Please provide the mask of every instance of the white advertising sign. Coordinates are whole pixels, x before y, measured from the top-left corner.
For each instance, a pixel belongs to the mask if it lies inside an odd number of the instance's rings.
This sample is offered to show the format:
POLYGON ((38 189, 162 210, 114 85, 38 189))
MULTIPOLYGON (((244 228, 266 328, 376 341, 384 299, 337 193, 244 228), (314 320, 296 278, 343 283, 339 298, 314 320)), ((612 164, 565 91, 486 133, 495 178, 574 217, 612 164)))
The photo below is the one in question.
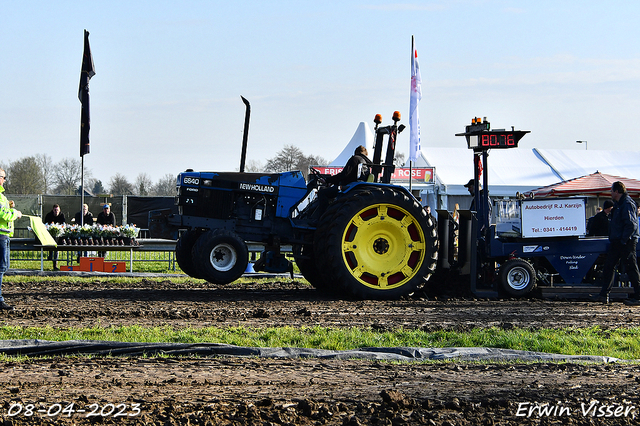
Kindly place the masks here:
POLYGON ((526 238, 553 237, 564 236, 584 236, 586 233, 586 224, 585 201, 584 197, 567 199, 527 200, 523 200, 521 206, 522 230, 522 236, 526 238))

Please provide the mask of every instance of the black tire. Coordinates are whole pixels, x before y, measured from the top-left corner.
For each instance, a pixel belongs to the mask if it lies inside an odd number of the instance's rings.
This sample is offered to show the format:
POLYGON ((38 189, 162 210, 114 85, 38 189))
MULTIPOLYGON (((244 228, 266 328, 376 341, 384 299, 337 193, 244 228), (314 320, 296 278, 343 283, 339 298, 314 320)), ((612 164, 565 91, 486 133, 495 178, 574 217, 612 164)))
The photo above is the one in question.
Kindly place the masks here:
POLYGON ((535 288, 536 282, 536 275, 533 266, 528 262, 522 259, 511 259, 502 264, 500 268, 498 277, 502 290, 512 297, 522 297, 530 293, 535 288))
POLYGON ((193 261, 192 252, 193 247, 202 233, 192 230, 183 233, 177 242, 175 251, 177 263, 181 270, 186 274, 194 278, 202 279, 193 261))
POLYGON ((248 249, 245 241, 233 232, 225 230, 218 229, 208 231, 200 236, 193 247, 192 254, 198 272, 203 278, 212 283, 219 284, 228 284, 240 278, 246 270, 249 258, 248 249))
POLYGON ((302 245, 304 246, 294 248, 294 260, 304 278, 316 289, 323 289, 325 286, 320 274, 316 266, 315 254, 312 245, 302 245), (295 254, 300 251, 300 255, 295 254))
POLYGON ((437 262, 437 232, 434 222, 428 219, 422 207, 416 200, 402 192, 389 188, 375 187, 346 195, 336 201, 321 219, 314 240, 317 268, 332 286, 339 286, 341 290, 358 298, 373 299, 396 299, 411 294, 423 286, 434 270, 437 262))

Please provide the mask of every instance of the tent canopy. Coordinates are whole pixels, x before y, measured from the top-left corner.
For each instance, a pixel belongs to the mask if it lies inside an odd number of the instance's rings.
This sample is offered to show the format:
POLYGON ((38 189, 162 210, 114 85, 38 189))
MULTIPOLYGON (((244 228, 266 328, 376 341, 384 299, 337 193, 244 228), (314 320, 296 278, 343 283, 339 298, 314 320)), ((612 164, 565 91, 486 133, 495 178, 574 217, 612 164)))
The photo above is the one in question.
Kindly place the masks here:
POLYGON ((350 141, 337 158, 328 165, 332 167, 340 167, 345 166, 347 162, 354 154, 356 148, 361 145, 365 146, 370 153, 373 154, 374 136, 368 125, 364 122, 361 122, 355 132, 350 141))
MULTIPOLYGON (((488 161, 488 175, 490 192, 492 196, 515 196, 516 192, 524 192, 540 186, 556 183, 562 179, 546 163, 542 161, 535 151, 524 149, 510 149, 508 150, 494 150, 490 153, 488 161)), ((473 151, 466 148, 436 147, 422 148, 414 167, 434 167, 437 185, 441 185, 441 193, 452 195, 468 195, 468 191, 464 186, 473 176, 473 151)))
POLYGON ((602 196, 609 197, 612 184, 617 181, 621 182, 625 185, 630 196, 635 197, 640 196, 640 181, 633 179, 606 174, 598 172, 592 174, 564 181, 551 185, 526 192, 524 196, 534 196, 539 198, 559 196, 584 195, 602 196))

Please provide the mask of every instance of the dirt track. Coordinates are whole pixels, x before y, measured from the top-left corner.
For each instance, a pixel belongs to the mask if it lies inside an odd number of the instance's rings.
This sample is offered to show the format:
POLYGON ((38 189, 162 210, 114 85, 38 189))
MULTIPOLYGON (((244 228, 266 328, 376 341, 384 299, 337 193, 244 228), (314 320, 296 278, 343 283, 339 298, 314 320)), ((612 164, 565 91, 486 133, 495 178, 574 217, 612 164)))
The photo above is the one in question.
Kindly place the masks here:
MULTIPOLYGON (((522 365, 450 363, 408 364, 310 359, 292 360, 245 358, 156 359, 120 358, 57 358, 20 363, 5 363, 0 374, 0 418, 15 424, 61 423, 95 421, 121 424, 124 418, 114 413, 137 414, 126 419, 127 424, 441 424, 636 424, 640 415, 640 375, 635 364, 594 365, 541 363, 522 365), (87 408, 88 412, 47 416, 72 404, 75 410, 87 408), (538 416, 540 404, 546 404, 552 415, 538 416), (35 404, 33 416, 26 415, 29 404, 35 404), (93 408, 106 416, 88 416, 93 408)), ((174 327, 235 326, 259 327, 282 326, 370 327, 379 330, 404 329, 470 329, 475 327, 528 328, 581 327, 600 325, 603 329, 639 325, 640 310, 616 303, 605 306, 591 303, 530 300, 430 300, 418 297, 399 301, 350 301, 322 296, 303 282, 284 280, 223 287, 203 283, 179 285, 154 279, 113 289, 88 279, 80 284, 32 284, 19 287, 6 283, 2 293, 17 310, 0 313, 0 321, 5 325, 71 327, 139 324, 145 326, 169 324, 174 327)))

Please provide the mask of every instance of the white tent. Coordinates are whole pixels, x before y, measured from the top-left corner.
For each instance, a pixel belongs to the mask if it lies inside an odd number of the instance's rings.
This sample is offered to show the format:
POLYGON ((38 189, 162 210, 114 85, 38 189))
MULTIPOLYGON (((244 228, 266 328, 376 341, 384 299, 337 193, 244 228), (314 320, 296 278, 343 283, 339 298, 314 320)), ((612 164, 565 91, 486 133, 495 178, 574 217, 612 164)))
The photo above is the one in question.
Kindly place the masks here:
MULTIPOLYGON (((492 197, 513 197, 516 192, 523 192, 586 175, 599 171, 603 173, 640 180, 640 151, 565 150, 559 149, 519 149, 500 150, 496 149, 489 151, 488 164, 489 191, 492 197)), ((473 151, 466 148, 445 148, 433 147, 423 149, 414 167, 427 166, 435 168, 436 185, 431 189, 424 190, 423 198, 430 200, 438 198, 442 207, 451 209, 453 203, 459 203, 464 208, 470 201, 462 199, 470 198, 464 184, 473 177, 473 151)))
MULTIPOLYGON (((562 180, 559 176, 534 150, 520 149, 501 150, 495 149, 490 151, 487 162, 489 190, 492 197, 513 197, 518 192, 523 192, 536 188, 556 183, 562 180)), ((460 203, 464 209, 470 202, 469 192, 464 186, 473 176, 473 151, 463 147, 450 148, 430 147, 422 150, 420 157, 413 165, 417 167, 424 166, 435 168, 436 185, 431 189, 426 190, 427 194, 422 195, 423 199, 432 200, 436 196, 440 201, 438 205, 451 210, 453 203, 460 203)))
POLYGON ((343 167, 354 154, 356 148, 360 145, 365 146, 369 152, 371 158, 373 154, 374 136, 368 125, 364 122, 361 122, 348 144, 336 159, 328 165, 332 167, 343 167))
MULTIPOLYGON (((488 170, 489 193, 493 197, 514 197, 517 192, 522 193, 566 180, 588 175, 597 172, 640 180, 640 151, 609 151, 599 150, 518 148, 520 149, 494 149, 489 151, 488 170)), ((420 193, 424 203, 451 210, 457 202, 464 209, 470 202, 470 197, 464 185, 473 177, 473 151, 464 147, 445 148, 441 147, 428 147, 422 149, 412 167, 435 167, 435 184, 416 185, 414 190, 420 193)), ((345 165, 357 146, 364 145, 372 156, 374 141, 374 136, 367 123, 361 122, 353 136, 342 152, 329 166, 340 167, 345 165)), ((409 167, 408 161, 405 167, 409 167)))
POLYGON ((534 149, 546 163, 556 171, 560 177, 559 181, 572 179, 594 173, 598 171, 602 173, 638 180, 640 180, 640 151, 620 151, 598 150, 573 150, 551 149, 534 149))

